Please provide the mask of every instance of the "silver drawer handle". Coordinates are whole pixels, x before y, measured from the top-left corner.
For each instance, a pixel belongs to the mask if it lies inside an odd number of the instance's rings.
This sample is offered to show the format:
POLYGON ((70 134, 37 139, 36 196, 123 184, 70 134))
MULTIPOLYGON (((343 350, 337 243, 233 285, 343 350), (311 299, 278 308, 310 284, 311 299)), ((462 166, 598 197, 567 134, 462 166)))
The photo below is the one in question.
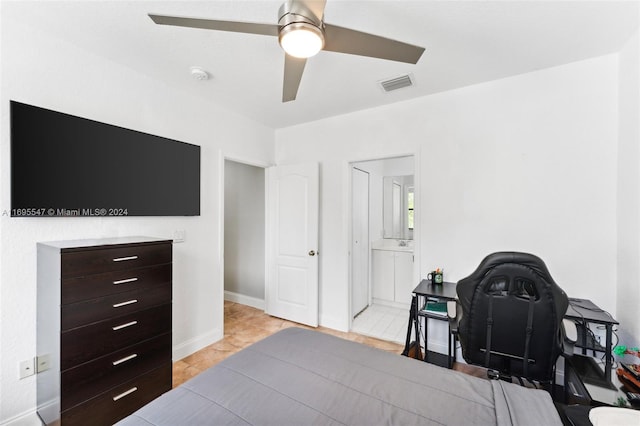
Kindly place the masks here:
POLYGON ((131 300, 115 304, 113 304, 113 308, 116 308, 128 305, 137 303, 138 301, 137 299, 133 299, 131 300))
POLYGON ((136 387, 134 387, 130 389, 114 397, 113 396, 113 401, 116 401, 138 390, 138 388, 136 387))
POLYGON ((112 330, 115 331, 128 327, 135 325, 139 322, 135 321, 131 321, 131 322, 117 326, 112 327, 112 330))
POLYGON ((137 281, 139 279, 136 277, 134 278, 125 279, 121 280, 113 281, 113 284, 116 285, 128 283, 137 281))
POLYGON ((116 262, 125 261, 134 260, 138 259, 138 256, 127 256, 129 257, 114 258, 113 261, 116 262))
POLYGON ((113 366, 115 366, 135 358, 139 355, 135 354, 131 354, 133 355, 130 355, 121 359, 112 362, 113 366))

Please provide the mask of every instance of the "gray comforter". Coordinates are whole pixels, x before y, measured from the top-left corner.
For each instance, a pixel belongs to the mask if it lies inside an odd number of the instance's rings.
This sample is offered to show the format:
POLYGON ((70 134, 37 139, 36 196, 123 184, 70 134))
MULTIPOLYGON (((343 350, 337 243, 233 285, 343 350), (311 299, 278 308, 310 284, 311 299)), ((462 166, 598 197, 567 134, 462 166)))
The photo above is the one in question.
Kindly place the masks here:
POLYGON ((542 425, 562 425, 548 393, 499 381, 484 380, 318 332, 290 327, 246 348, 154 401, 120 422, 118 426, 235 425, 542 425))

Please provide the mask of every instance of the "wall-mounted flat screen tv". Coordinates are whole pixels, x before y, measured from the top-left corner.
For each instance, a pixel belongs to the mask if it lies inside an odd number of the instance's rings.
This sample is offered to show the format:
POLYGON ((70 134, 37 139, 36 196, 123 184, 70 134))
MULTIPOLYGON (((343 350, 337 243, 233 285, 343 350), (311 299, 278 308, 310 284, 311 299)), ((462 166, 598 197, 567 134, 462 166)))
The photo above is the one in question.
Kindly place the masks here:
POLYGON ((194 145, 17 102, 11 100, 11 217, 118 216, 200 216, 200 146, 194 145))

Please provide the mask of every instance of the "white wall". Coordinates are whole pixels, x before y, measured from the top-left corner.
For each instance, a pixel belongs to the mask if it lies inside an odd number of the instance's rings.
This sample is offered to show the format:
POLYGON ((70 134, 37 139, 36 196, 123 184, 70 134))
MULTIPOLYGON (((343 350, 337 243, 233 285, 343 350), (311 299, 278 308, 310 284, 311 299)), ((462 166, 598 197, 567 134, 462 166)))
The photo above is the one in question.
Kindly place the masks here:
POLYGON ((276 162, 280 164, 318 160, 321 164, 320 265, 320 320, 323 325, 345 328, 348 323, 348 215, 348 162, 363 159, 417 153, 420 161, 416 175, 420 185, 416 201, 420 269, 423 276, 435 266, 444 267, 446 281, 456 281, 472 272, 486 254, 500 250, 530 251, 543 258, 557 282, 572 296, 590 298, 604 309, 615 312, 616 290, 617 54, 602 57, 437 94, 406 102, 354 113, 276 131, 276 162))
POLYGON ((222 337, 223 315, 223 288, 220 265, 220 178, 221 152, 265 163, 273 162, 273 130, 228 112, 202 100, 187 96, 118 64, 112 63, 64 42, 45 36, 36 29, 21 26, 12 18, 10 4, 3 2, 1 27, 0 164, 0 212, 10 208, 9 137, 9 100, 15 100, 191 143, 201 145, 201 216, 161 218, 65 218, 35 219, 0 217, 0 362, 0 423, 8 422, 34 412, 36 397, 35 376, 18 381, 18 363, 35 355, 36 242, 66 239, 143 235, 171 238, 174 230, 186 230, 186 242, 174 245, 174 279, 173 330, 174 360, 222 337))
POLYGON ((637 319, 640 308, 640 119, 640 47, 638 31, 635 36, 629 40, 619 55, 619 142, 618 165, 618 227, 617 231, 618 243, 618 287, 616 319, 622 324, 620 328, 620 343, 632 347, 637 346, 640 341, 640 324, 637 319))
POLYGON ((227 160, 225 164, 225 178, 224 211, 225 216, 224 235, 224 286, 225 292, 232 292, 224 296, 246 304, 257 305, 264 310, 265 284, 265 168, 258 167, 227 160))

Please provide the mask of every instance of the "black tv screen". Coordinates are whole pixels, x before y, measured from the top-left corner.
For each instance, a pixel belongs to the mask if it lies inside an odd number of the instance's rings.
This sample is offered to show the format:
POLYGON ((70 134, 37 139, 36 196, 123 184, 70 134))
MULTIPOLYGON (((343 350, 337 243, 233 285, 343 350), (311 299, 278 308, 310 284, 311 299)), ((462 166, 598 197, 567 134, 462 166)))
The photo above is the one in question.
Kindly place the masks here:
POLYGON ((200 214, 200 146, 194 145, 17 102, 11 100, 11 217, 116 216, 191 216, 200 214))

